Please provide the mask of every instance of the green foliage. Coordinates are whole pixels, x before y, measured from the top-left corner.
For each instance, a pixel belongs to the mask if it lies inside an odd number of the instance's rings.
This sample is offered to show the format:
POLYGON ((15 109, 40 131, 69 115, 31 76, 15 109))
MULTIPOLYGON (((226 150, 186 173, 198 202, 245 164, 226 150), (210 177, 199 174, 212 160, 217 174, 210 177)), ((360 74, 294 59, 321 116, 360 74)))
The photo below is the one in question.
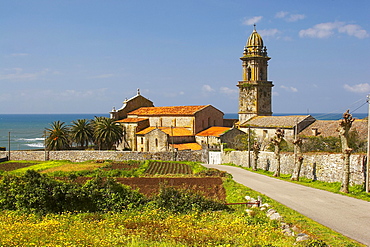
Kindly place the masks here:
POLYGON ((106 212, 110 211, 119 212, 126 209, 129 209, 143 205, 146 201, 143 195, 133 190, 128 186, 122 185, 117 183, 111 178, 103 178, 98 176, 94 179, 90 180, 82 187, 82 191, 87 198, 88 203, 89 207, 88 206, 87 211, 92 212, 106 212))
MULTIPOLYGON (((280 151, 285 152, 293 152, 294 150, 294 146, 291 142, 287 142, 284 138, 280 143, 279 146, 280 144, 280 151)), ((267 150, 273 152, 275 151, 275 147, 271 142, 268 146, 267 150)))
POLYGON ((367 142, 366 138, 362 137, 362 138, 360 137, 358 132, 356 129, 349 131, 348 142, 349 147, 353 149, 353 152, 358 153, 363 152, 361 153, 365 153, 367 150, 367 142))
POLYGON ((41 171, 44 170, 51 168, 60 166, 70 161, 56 161, 52 160, 50 161, 42 162, 38 162, 34 165, 22 168, 12 171, 8 172, 11 174, 19 174, 27 172, 29 170, 41 171))
POLYGON ((79 119, 75 121, 72 121, 72 125, 70 131, 70 137, 72 141, 72 142, 76 143, 82 147, 83 147, 87 148, 89 143, 93 141, 93 127, 90 121, 86 119, 79 119))
POLYGON ((123 138, 123 132, 122 127, 116 124, 114 120, 109 118, 103 117, 96 117, 93 122, 95 143, 96 143, 99 149, 104 149, 111 150, 115 144, 121 142, 123 138))
POLYGON ((199 172, 194 175, 196 176, 200 176, 202 177, 207 176, 224 177, 232 177, 232 175, 227 173, 228 172, 217 170, 219 169, 209 168, 211 169, 204 170, 199 172))
POLYGON ((160 208, 168 210, 172 212, 183 213, 189 212, 194 210, 202 212, 203 211, 207 211, 212 210, 210 211, 221 210, 228 210, 229 208, 223 203, 208 199, 201 195, 189 190, 179 190, 172 187, 163 185, 161 186, 159 194, 154 198, 153 203, 160 208))
POLYGON ((237 149, 238 150, 248 150, 248 142, 252 150, 253 143, 257 141, 257 136, 255 132, 256 131, 251 130, 250 133, 250 138, 248 134, 248 133, 241 135, 236 136, 234 141, 232 144, 233 148, 237 149))
POLYGON ((46 144, 46 148, 49 150, 62 150, 69 149, 70 145, 69 138, 69 129, 67 125, 65 125, 65 122, 57 121, 56 121, 51 124, 51 128, 47 128, 46 131, 47 131, 46 135, 47 135, 45 140, 46 144))
POLYGON ((302 152, 341 152, 341 145, 340 138, 338 137, 332 137, 314 136, 310 136, 308 137, 304 137, 304 139, 302 147, 302 152))
MULTIPOLYGON (((302 138, 304 139, 302 147, 302 152, 334 152, 338 153, 341 152, 341 142, 339 136, 334 137, 312 136, 306 136, 302 138)), ((349 132, 348 139, 348 143, 349 147, 353 149, 353 152, 357 153, 362 152, 366 152, 367 148, 367 142, 366 138, 360 138, 358 131, 355 129, 349 132)))
POLYGON ((45 175, 32 170, 27 170, 25 174, 21 176, 9 175, 4 176, 0 183, 0 208, 8 210, 16 210, 41 214, 54 213, 58 213, 66 211, 95 212, 112 211, 117 212, 144 204, 145 200, 144 196, 128 187, 117 183, 111 179, 104 179, 97 177, 82 185, 57 181, 45 175))

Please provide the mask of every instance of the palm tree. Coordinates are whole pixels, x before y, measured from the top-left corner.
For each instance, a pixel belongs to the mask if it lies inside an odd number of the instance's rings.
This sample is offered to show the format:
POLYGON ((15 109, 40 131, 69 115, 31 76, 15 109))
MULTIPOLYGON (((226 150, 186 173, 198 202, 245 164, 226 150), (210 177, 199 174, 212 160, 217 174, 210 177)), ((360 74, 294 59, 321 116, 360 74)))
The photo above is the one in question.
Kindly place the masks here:
POLYGON ((93 120, 94 128, 94 135, 95 141, 99 148, 100 149, 112 149, 114 145, 114 144, 118 143, 123 140, 123 135, 122 128, 114 122, 114 120, 109 118, 103 117, 95 117, 94 122, 93 120))
POLYGON ((70 145, 69 144, 69 130, 68 126, 65 125, 65 122, 57 121, 56 121, 49 125, 52 127, 45 130, 47 131, 46 138, 46 148, 49 150, 59 150, 68 149, 70 145))
POLYGON ((85 119, 79 119, 76 121, 72 121, 71 131, 70 129, 71 136, 70 137, 72 141, 76 143, 81 147, 88 147, 89 141, 90 143, 93 139, 93 129, 92 125, 89 120, 85 119))

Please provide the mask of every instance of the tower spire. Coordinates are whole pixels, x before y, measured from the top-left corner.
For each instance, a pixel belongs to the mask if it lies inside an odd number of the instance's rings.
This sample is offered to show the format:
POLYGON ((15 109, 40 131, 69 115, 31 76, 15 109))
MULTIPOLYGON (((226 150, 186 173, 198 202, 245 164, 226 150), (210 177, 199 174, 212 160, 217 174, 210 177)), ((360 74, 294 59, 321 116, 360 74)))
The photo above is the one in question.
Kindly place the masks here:
POLYGON ((239 92, 239 120, 240 125, 254 116, 272 116, 271 97, 271 93, 273 85, 271 81, 268 81, 267 70, 269 57, 267 55, 267 50, 263 43, 262 37, 256 32, 256 24, 254 24, 254 29, 252 33, 249 37, 245 47, 243 55, 240 59, 242 60, 243 75, 242 80, 238 82, 239 92))

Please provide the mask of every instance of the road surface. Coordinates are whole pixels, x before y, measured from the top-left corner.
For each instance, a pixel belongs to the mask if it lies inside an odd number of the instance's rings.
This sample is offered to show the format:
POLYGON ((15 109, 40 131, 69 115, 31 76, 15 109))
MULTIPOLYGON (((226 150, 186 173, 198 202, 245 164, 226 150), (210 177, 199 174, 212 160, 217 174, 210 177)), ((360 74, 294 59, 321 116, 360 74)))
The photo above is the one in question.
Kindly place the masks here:
POLYGON ((215 168, 230 173, 235 181, 263 194, 310 218, 315 221, 359 242, 370 246, 370 202, 365 201, 325 191, 304 186, 297 184, 284 181, 248 171, 238 167, 227 166, 223 165, 213 165, 203 164, 208 168, 215 168))

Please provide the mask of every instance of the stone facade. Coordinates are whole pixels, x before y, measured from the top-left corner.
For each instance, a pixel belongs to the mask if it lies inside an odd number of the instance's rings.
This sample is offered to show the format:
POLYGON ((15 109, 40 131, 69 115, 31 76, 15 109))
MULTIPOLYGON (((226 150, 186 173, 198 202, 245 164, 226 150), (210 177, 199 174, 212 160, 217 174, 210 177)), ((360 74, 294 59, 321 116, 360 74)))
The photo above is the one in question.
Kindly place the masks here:
POLYGON ((110 113, 111 118, 117 120, 123 119, 126 118, 128 113, 137 109, 141 107, 154 107, 154 106, 153 102, 146 98, 140 95, 140 91, 138 89, 137 95, 127 100, 127 99, 123 102, 123 106, 118 110, 113 109, 110 113))
MULTIPOLYGON (((205 150, 199 150, 197 151, 189 151, 167 152, 142 152, 120 151, 46 151, 11 151, 11 160, 34 160, 38 161, 53 160, 69 160, 75 162, 79 162, 91 160, 112 160, 116 161, 137 160, 173 160, 173 155, 175 155, 175 160, 180 161, 187 161, 202 162, 206 163, 208 160, 208 152, 205 150)), ((8 156, 8 151, 0 151, 0 158, 8 156)))
POLYGON ((272 116, 272 89, 273 85, 271 81, 268 81, 268 74, 267 70, 270 57, 267 56, 267 50, 263 43, 262 37, 258 34, 255 28, 248 40, 244 49, 243 55, 240 59, 242 60, 242 74, 243 80, 238 82, 239 94, 239 122, 241 124, 255 116, 272 116))
MULTIPOLYGON (((306 153, 308 154, 303 154, 304 159, 302 165, 301 176, 306 177, 310 179, 328 182, 341 182, 342 178, 343 163, 342 154, 306 153)), ((354 154, 351 157, 351 165, 350 180, 351 184, 363 184, 365 180, 366 162, 363 161, 366 155, 354 154)), ((242 166, 248 167, 248 151, 234 151, 225 153, 222 154, 222 163, 231 163, 242 166)), ((270 171, 275 171, 276 167, 276 163, 275 154, 272 152, 260 152, 258 162, 258 168, 270 171)), ((281 153, 281 174, 292 174, 294 167, 294 154, 290 153, 281 153)), ((251 152, 250 159, 252 165, 254 161, 253 151, 251 152)))

